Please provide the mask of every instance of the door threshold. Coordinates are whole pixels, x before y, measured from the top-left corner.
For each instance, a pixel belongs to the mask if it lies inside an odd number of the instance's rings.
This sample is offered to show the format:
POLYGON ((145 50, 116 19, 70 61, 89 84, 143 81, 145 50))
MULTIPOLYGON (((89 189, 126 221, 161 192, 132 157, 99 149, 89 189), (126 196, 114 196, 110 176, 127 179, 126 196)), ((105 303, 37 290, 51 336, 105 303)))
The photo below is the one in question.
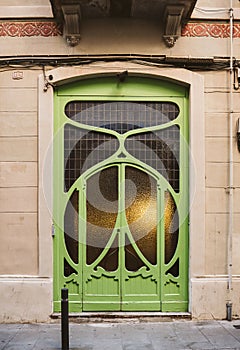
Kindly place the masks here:
MULTIPOLYGON (((168 322, 172 321, 176 319, 191 319, 191 313, 187 312, 81 312, 79 313, 69 313, 70 322, 71 321, 75 323, 90 322, 121 322, 121 320, 127 320, 139 322, 157 322, 155 321, 164 322, 168 322)), ((54 313, 50 315, 52 319, 61 319, 61 313, 54 313)))

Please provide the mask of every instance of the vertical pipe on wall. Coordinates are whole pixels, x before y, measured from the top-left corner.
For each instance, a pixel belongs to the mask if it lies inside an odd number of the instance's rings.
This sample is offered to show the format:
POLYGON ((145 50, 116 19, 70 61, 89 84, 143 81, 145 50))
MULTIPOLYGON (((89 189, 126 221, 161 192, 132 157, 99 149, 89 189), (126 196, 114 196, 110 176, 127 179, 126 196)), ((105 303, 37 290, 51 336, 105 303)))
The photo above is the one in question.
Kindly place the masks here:
POLYGON ((232 244, 233 222, 233 80, 233 76, 234 72, 233 71, 233 15, 232 0, 230 0, 230 9, 229 13, 230 17, 230 96, 229 119, 229 184, 228 189, 229 199, 228 204, 229 208, 228 227, 228 286, 227 286, 229 293, 232 289, 232 244))

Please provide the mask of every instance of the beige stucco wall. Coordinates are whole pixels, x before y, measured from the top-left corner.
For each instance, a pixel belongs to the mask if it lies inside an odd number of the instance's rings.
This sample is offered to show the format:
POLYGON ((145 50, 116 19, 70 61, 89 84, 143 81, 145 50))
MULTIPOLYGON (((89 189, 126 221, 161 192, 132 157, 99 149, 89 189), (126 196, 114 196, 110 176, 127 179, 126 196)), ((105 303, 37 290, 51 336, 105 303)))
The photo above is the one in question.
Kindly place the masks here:
MULTIPOLYGON (((228 178, 229 142, 229 72, 211 72, 203 73, 205 78, 205 128, 206 132, 205 136, 206 152, 206 240, 207 244, 206 251, 206 274, 225 274, 227 271, 227 246, 228 202, 229 195, 226 189, 229 185, 228 178)), ((233 273, 240 276, 240 262, 238 258, 240 222, 240 207, 239 203, 240 195, 240 155, 237 149, 236 138, 234 138, 233 156, 234 162, 234 210, 233 241, 233 273)), ((236 134, 236 125, 240 110, 240 96, 238 91, 235 91, 233 99, 234 103, 233 112, 233 123, 234 137, 236 134)))
POLYGON ((0 118, 1 122, 0 135, 0 239, 0 275, 1 311, 0 322, 6 322, 47 321, 51 312, 52 288, 51 279, 39 275, 39 247, 38 224, 38 104, 38 93, 37 86, 38 76, 41 70, 23 70, 23 80, 12 80, 12 69, 4 69, 0 74, 0 118))
MULTIPOLYGON (((27 68, 17 67, 2 67, 0 71, 0 191, 0 283, 1 307, 0 321, 46 321, 52 310, 52 281, 51 230, 43 237, 39 234, 44 228, 39 220, 39 177, 38 170, 41 166, 41 152, 38 148, 40 131, 42 139, 52 130, 44 132, 44 127, 40 130, 39 110, 44 111, 44 103, 39 104, 38 96, 39 92, 38 77, 43 71, 38 67, 27 68), (23 79, 13 80, 12 73, 17 70, 23 72, 23 79), (36 309, 28 307, 35 303, 36 309), (32 295, 29 300, 26 295, 32 295)), ((233 155, 234 159, 234 181, 233 270, 233 289, 230 294, 227 290, 227 271, 228 203, 229 195, 226 190, 228 186, 229 112, 229 91, 230 87, 229 71, 202 71, 197 73, 204 78, 204 119, 205 127, 204 144, 199 146, 205 148, 205 201, 204 205, 205 221, 205 231, 199 233, 199 242, 196 235, 190 259, 190 311, 195 318, 224 318, 226 314, 225 304, 228 299, 233 300, 233 315, 240 315, 240 260, 239 256, 240 238, 240 156, 234 139, 233 155), (199 264, 196 254, 202 245, 205 252, 199 264)), ((157 23, 147 24, 142 21, 136 21, 130 25, 127 21, 110 21, 106 23, 89 21, 84 22, 82 28, 82 39, 80 45, 74 48, 68 47, 61 36, 45 38, 41 37, 0 37, 0 48, 3 56, 20 55, 40 55, 123 54, 150 54, 180 57, 185 56, 194 57, 229 56, 230 39, 198 38, 180 37, 173 48, 169 49, 163 44, 157 23)), ((236 121, 240 114, 240 90, 233 93, 233 127, 235 136, 236 121)), ((240 39, 234 39, 234 56, 240 57, 240 39)), ((69 73, 56 73, 57 79, 74 75, 74 68, 69 68, 69 73)), ((96 65, 98 72, 107 70, 107 64, 100 62, 96 65)), ((81 74, 90 74, 92 67, 80 66, 81 74)), ((135 72, 142 71, 145 67, 139 64, 131 68, 135 72)), ((202 172, 202 168, 196 168, 196 173, 202 172)), ((155 67, 153 75, 158 71, 155 67)))
POLYGON ((239 292, 240 284, 240 260, 239 256, 240 234, 240 155, 237 150, 236 139, 236 123, 239 116, 240 101, 239 91, 234 91, 233 96, 233 129, 234 133, 233 148, 233 158, 234 162, 233 169, 233 184, 234 188, 233 193, 234 198, 233 213, 233 234, 232 257, 233 287, 232 291, 227 291, 228 255, 228 222, 229 218, 228 211, 229 194, 227 189, 229 185, 229 110, 230 106, 229 91, 230 87, 229 78, 229 71, 223 72, 200 72, 204 76, 205 86, 205 144, 206 156, 205 189, 206 193, 205 218, 206 222, 205 237, 205 269, 204 276, 200 276, 194 280, 195 287, 193 291, 193 314, 199 318, 226 318, 226 311, 223 304, 229 299, 233 302, 233 315, 238 318, 240 314, 239 292))
POLYGON ((0 73, 0 118, 1 122, 0 135, 0 185, 0 217, 1 221, 0 230, 1 234, 0 255, 0 274, 10 274, 37 275, 38 271, 38 263, 37 248, 38 244, 37 221, 37 107, 37 79, 38 71, 24 71, 24 79, 17 81, 12 79, 12 70, 0 73))

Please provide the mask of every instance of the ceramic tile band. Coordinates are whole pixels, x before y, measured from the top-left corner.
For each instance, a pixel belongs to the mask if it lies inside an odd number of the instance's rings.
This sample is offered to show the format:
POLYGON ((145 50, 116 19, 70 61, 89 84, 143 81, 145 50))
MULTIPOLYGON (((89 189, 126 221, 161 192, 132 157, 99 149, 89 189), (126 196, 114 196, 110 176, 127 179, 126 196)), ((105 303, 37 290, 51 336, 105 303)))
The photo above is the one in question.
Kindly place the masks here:
POLYGON ((0 36, 5 37, 5 36, 16 37, 28 37, 37 36, 48 37, 62 35, 59 27, 56 23, 52 22, 0 22, 0 36))
MULTIPOLYGON (((0 37, 10 36, 11 37, 26 37, 39 36, 46 37, 57 36, 61 36, 62 34, 61 28, 54 22, 0 22, 0 37)), ((230 35, 230 24, 198 23, 189 23, 183 28, 181 36, 186 37, 201 37, 224 38, 228 38, 230 35)), ((240 38, 240 24, 234 24, 234 38, 240 38)))

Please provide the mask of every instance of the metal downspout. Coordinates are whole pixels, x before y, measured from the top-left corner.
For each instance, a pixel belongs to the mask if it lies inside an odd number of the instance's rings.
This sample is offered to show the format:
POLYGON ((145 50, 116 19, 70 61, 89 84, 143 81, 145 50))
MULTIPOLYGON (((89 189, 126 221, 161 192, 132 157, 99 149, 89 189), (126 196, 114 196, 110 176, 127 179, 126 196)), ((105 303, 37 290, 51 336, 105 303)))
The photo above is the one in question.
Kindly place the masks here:
POLYGON ((230 90, 229 123, 229 179, 228 192, 229 196, 228 205, 229 212, 228 219, 228 238, 227 242, 228 244, 227 248, 228 260, 227 265, 228 263, 228 278, 227 289, 228 293, 227 310, 227 320, 231 321, 232 317, 232 246, 233 224, 233 85, 234 81, 233 60, 233 7, 232 0, 230 0, 230 8, 229 12, 230 20, 230 90))

